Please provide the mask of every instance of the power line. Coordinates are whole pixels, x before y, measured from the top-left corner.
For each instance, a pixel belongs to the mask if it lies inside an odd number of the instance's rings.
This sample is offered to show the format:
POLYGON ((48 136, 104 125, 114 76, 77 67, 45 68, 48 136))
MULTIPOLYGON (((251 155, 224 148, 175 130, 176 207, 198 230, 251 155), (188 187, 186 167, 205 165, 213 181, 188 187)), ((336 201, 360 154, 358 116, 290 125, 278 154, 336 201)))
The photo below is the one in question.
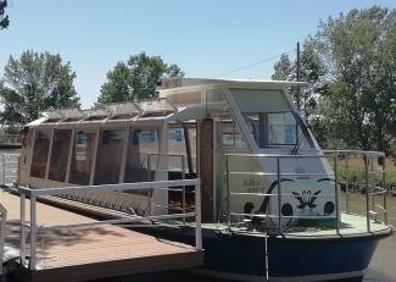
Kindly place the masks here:
POLYGON ((266 62, 271 61, 285 54, 296 51, 296 47, 292 49, 288 50, 280 54, 270 57, 257 61, 256 62, 241 66, 233 69, 227 72, 219 74, 219 75, 213 77, 215 78, 225 76, 242 70, 257 66, 266 62))

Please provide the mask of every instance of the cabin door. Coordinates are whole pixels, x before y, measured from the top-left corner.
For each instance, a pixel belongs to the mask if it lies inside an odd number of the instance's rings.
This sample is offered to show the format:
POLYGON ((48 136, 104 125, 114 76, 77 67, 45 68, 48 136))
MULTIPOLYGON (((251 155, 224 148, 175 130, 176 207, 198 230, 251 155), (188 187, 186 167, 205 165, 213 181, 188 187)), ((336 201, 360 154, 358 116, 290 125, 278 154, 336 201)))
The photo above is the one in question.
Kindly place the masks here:
POLYGON ((214 188, 213 164, 214 142, 214 123, 212 119, 202 119, 198 124, 198 129, 199 155, 199 176, 201 179, 201 190, 202 200, 201 204, 202 212, 202 222, 214 222, 214 216, 213 206, 214 194, 213 192, 214 188))

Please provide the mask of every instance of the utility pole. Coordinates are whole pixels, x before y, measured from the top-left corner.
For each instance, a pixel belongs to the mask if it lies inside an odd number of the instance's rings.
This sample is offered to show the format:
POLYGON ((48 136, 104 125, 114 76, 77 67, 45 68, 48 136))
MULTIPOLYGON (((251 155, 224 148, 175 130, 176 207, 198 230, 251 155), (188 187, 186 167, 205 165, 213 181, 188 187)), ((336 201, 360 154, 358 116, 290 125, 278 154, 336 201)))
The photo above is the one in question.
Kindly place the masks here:
MULTIPOLYGON (((296 67, 296 79, 298 83, 300 80, 300 44, 301 43, 297 42, 297 46, 296 67)), ((300 86, 297 86, 296 99, 297 108, 300 112, 301 108, 300 93, 300 86)))

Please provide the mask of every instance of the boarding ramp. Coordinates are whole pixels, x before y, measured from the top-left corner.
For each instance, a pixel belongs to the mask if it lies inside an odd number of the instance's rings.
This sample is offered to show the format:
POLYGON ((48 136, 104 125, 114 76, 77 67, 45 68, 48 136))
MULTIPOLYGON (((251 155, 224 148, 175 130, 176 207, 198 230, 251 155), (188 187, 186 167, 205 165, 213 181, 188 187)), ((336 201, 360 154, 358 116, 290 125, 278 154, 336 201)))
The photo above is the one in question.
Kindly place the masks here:
POLYGON ((4 192, 0 194, 0 200, 8 211, 11 219, 17 219, 20 224, 19 242, 20 254, 19 259, 20 267, 25 270, 18 273, 25 273, 30 281, 80 281, 98 279, 102 278, 180 269, 201 266, 203 262, 201 223, 200 179, 190 179, 186 180, 160 181, 58 188, 34 189, 27 187, 18 187, 19 196, 4 192), (156 189, 168 191, 173 191, 186 186, 194 187, 195 201, 195 211, 190 211, 170 214, 142 215, 127 215, 117 218, 102 220, 96 220, 52 206, 44 204, 39 200, 43 197, 84 193, 94 190, 98 192, 139 191, 151 191, 156 189), (189 245, 161 240, 152 236, 135 231, 139 227, 155 227, 165 226, 190 228, 195 236, 195 244, 189 245), (132 230, 124 227, 131 227, 132 230))

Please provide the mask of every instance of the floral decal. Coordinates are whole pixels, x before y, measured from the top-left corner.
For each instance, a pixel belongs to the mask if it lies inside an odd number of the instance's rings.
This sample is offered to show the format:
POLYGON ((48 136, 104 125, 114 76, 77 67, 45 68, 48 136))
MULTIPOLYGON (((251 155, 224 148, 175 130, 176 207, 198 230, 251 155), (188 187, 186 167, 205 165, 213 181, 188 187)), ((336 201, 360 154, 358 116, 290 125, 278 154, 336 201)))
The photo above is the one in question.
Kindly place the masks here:
POLYGON ((296 208, 303 209, 307 206, 311 209, 315 208, 318 205, 314 203, 316 202, 314 201, 318 198, 317 197, 321 192, 320 190, 316 192, 312 193, 310 190, 304 191, 306 190, 302 191, 301 195, 297 192, 292 192, 292 193, 295 197, 298 200, 299 204, 296 208))

